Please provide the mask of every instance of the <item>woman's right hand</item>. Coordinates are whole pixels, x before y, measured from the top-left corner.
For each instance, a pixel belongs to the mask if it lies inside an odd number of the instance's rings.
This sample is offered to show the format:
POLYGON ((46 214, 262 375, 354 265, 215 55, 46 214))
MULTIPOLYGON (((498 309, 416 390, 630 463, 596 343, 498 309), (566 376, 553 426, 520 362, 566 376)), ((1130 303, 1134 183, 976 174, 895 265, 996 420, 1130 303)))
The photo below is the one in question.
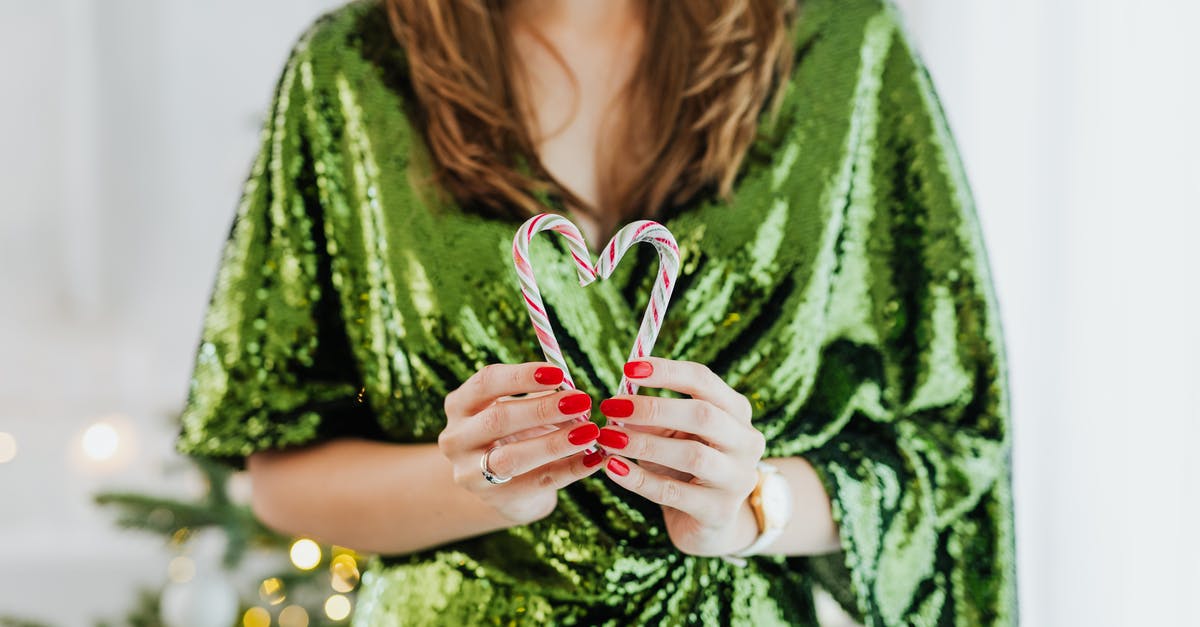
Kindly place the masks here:
POLYGON ((596 440, 600 430, 594 423, 573 421, 591 408, 591 398, 585 393, 572 389, 545 394, 556 389, 562 382, 562 371, 548 362, 527 362, 519 364, 490 364, 483 367, 445 397, 446 426, 437 439, 440 451, 453 465, 455 483, 477 496, 515 524, 524 524, 544 518, 556 507, 558 490, 581 478, 591 475, 601 467, 602 453, 581 454, 596 440), (513 478, 508 483, 492 484, 481 473, 480 460, 484 453, 498 443, 488 458, 489 471, 494 475, 513 478), (543 395, 511 399, 501 398, 521 393, 539 393, 543 395), (553 428, 560 423, 566 423, 564 428, 553 428))

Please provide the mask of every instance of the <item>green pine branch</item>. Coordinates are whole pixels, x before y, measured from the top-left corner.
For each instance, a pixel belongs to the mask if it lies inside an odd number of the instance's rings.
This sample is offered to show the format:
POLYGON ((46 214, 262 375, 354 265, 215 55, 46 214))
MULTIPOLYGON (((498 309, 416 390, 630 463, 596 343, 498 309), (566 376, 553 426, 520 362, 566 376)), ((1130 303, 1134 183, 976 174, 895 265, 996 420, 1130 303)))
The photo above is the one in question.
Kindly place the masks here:
POLYGON ((104 492, 93 496, 97 505, 117 508, 117 524, 124 528, 156 533, 172 538, 181 531, 187 532, 204 527, 220 527, 228 538, 223 560, 224 567, 233 569, 240 563, 247 549, 252 546, 276 548, 289 546, 290 539, 266 527, 254 515, 250 508, 233 503, 228 497, 225 489, 231 473, 230 469, 212 461, 197 458, 194 463, 206 478, 208 489, 202 498, 194 502, 123 491, 104 492))

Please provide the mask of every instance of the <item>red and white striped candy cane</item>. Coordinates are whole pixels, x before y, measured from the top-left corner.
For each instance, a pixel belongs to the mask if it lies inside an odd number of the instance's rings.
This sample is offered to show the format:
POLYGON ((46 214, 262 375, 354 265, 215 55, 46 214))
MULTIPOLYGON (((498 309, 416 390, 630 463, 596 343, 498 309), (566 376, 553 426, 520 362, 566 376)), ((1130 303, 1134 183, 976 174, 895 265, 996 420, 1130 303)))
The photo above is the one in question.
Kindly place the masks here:
MULTIPOLYGON (((608 278, 624 255, 634 244, 645 242, 653 244, 659 253, 660 264, 643 320, 628 359, 633 360, 649 355, 657 338, 678 273, 680 264, 678 247, 673 236, 662 224, 648 220, 635 221, 622 228, 610 241, 602 252, 598 266, 593 264, 584 239, 575 225, 560 214, 544 213, 528 219, 518 230, 513 239, 513 257, 521 289, 531 320, 547 361, 560 368, 564 374, 563 387, 577 389, 566 365, 538 289, 530 261, 529 246, 534 235, 544 230, 554 230, 565 237, 574 261, 581 286, 586 286, 598 278, 608 278)), ((634 394, 639 387, 623 375, 617 393, 634 394)))

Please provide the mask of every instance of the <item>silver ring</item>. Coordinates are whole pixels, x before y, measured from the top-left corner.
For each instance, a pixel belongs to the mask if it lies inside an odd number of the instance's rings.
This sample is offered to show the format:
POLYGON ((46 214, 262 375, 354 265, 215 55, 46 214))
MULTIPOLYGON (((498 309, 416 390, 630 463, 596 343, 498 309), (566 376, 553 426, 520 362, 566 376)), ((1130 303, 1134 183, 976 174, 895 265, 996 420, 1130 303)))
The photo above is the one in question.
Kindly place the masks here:
POLYGON ((496 485, 502 484, 510 481, 513 477, 502 477, 492 473, 489 469, 488 461, 491 453, 499 447, 499 444, 495 444, 484 453, 483 453, 480 459, 480 468, 485 479, 490 483, 496 485))

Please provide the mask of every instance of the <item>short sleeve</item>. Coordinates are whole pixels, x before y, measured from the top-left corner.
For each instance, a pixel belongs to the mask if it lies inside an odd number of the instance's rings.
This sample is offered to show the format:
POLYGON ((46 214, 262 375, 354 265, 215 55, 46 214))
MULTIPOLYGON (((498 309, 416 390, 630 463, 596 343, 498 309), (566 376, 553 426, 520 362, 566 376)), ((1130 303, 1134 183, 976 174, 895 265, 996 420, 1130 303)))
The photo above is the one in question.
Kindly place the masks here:
POLYGON ((247 456, 256 451, 290 447, 348 435, 378 438, 378 423, 359 393, 363 388, 343 322, 339 296, 331 280, 330 259, 306 121, 312 104, 302 78, 308 70, 311 27, 293 48, 274 92, 267 119, 261 131, 259 151, 244 186, 223 252, 204 321, 176 446, 181 453, 213 458, 241 469, 247 456))
POLYGON ((788 561, 804 565, 865 625, 985 625, 1017 623, 1011 491, 1010 421, 1005 354, 998 311, 973 199, 938 97, 891 2, 867 24, 863 74, 872 77, 861 113, 868 122, 861 138, 830 304, 833 322, 827 326, 814 391, 799 419, 821 435, 794 449, 815 468, 828 493, 841 536, 842 552, 788 561))

